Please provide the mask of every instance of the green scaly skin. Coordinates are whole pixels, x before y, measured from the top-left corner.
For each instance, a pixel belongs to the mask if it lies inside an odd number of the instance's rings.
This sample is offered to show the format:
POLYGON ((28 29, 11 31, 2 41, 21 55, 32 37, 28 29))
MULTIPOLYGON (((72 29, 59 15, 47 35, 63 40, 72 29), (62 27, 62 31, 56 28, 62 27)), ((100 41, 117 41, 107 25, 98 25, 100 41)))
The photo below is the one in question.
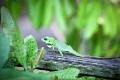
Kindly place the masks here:
POLYGON ((80 54, 73 50, 71 46, 66 44, 54 39, 55 38, 50 37, 46 37, 41 39, 42 41, 42 42, 46 43, 48 47, 53 49, 54 51, 54 48, 57 48, 63 58, 63 53, 61 52, 66 52, 66 51, 76 56, 82 57, 86 57, 84 55, 80 54))

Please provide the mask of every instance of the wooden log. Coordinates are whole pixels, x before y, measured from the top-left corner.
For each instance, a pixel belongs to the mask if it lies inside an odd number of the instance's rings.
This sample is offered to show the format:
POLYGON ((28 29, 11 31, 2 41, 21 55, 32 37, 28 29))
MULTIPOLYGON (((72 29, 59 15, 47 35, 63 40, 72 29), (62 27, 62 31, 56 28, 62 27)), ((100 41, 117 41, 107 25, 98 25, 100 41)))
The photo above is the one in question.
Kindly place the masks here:
POLYGON ((116 58, 110 58, 112 59, 107 58, 103 58, 91 57, 82 58, 74 56, 74 55, 68 53, 64 54, 64 57, 58 57, 60 56, 59 52, 55 51, 54 52, 50 51, 46 51, 45 56, 44 54, 43 60, 40 64, 38 68, 45 70, 51 70, 49 71, 57 70, 61 70, 69 68, 76 68, 80 70, 79 76, 92 76, 101 78, 112 79, 117 80, 115 79, 120 79, 120 59, 116 58))

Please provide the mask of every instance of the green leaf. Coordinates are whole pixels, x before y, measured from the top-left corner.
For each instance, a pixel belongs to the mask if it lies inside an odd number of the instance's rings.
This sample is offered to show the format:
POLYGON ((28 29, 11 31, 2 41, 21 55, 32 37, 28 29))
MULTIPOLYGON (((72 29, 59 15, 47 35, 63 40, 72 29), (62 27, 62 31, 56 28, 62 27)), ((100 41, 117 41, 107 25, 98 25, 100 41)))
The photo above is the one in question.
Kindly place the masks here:
MULTIPOLYGON (((57 71, 47 73, 43 73, 45 74, 49 77, 52 77, 57 76, 59 80, 60 79, 73 79, 77 77, 79 73, 79 70, 75 68, 68 68, 68 69, 57 71)), ((40 72, 40 74, 41 74, 41 73, 40 72)))
POLYGON ((0 69, 0 80, 52 80, 46 76, 47 75, 33 73, 29 72, 26 72, 13 69, 0 69))
POLYGON ((31 67, 32 67, 31 63, 32 64, 34 64, 34 60, 35 60, 37 55, 36 54, 38 50, 37 41, 36 43, 35 37, 34 39, 32 35, 27 36, 24 40, 25 45, 26 49, 27 57, 27 63, 30 67, 31 64, 31 67))
POLYGON ((1 30, 0 31, 0 67, 1 69, 8 58, 8 54, 10 49, 10 45, 8 40, 1 30))
POLYGON ((4 7, 2 7, 1 10, 1 14, 2 26, 5 33, 5 34, 10 42, 10 44, 12 47, 13 51, 12 52, 18 60, 21 65, 25 68, 26 66, 26 52, 24 44, 23 39, 20 32, 19 28, 15 22, 14 22, 12 17, 11 16, 10 12, 8 11, 9 10, 4 7))
POLYGON ((34 65, 36 68, 38 64, 39 65, 42 60, 44 53, 44 48, 43 46, 37 54, 37 56, 35 60, 34 61, 34 65))

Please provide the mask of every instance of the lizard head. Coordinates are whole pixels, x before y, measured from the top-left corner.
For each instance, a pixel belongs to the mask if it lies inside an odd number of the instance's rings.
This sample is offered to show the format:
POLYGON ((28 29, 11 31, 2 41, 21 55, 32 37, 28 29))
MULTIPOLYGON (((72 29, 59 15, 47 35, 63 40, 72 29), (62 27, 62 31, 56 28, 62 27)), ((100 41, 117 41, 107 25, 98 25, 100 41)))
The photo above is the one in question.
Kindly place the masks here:
POLYGON ((52 48, 50 47, 54 46, 55 42, 55 39, 51 37, 45 37, 41 39, 42 41, 42 42, 46 43, 49 48, 52 48))

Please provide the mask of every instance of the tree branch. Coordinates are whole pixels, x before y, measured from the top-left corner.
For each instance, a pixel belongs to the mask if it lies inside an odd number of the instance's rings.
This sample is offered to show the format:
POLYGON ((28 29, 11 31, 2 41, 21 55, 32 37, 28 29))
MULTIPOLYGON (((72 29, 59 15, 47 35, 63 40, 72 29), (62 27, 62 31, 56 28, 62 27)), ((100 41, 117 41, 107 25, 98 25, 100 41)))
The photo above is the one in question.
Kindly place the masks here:
POLYGON ((91 76, 103 78, 112 79, 120 79, 120 59, 116 58, 118 59, 113 58, 109 59, 108 57, 108 59, 102 58, 89 57, 83 58, 77 57, 73 55, 68 53, 69 54, 64 54, 64 57, 59 57, 60 55, 57 51, 51 52, 52 51, 47 51, 43 58, 43 60, 40 64, 38 68, 52 71, 53 70, 60 70, 68 68, 76 68, 80 70, 80 72, 79 76, 91 76))

